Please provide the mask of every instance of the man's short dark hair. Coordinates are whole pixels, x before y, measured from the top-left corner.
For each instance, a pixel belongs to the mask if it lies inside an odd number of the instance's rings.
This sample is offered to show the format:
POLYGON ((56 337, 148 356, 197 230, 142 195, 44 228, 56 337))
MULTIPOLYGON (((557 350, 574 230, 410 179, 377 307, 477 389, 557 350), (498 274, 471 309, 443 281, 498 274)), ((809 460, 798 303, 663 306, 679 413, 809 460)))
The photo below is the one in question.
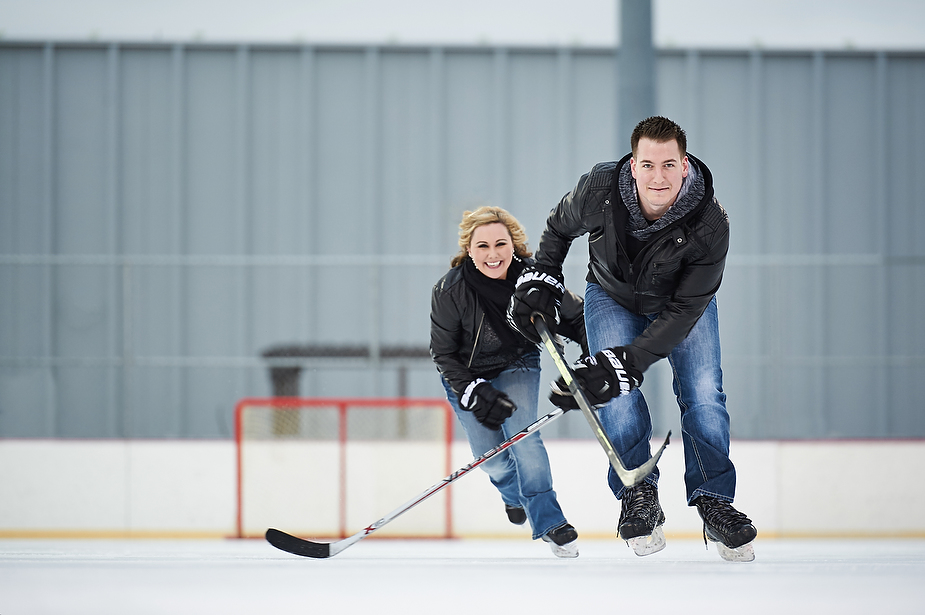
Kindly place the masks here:
POLYGON ((631 136, 631 148, 633 156, 635 157, 639 141, 643 138, 647 138, 659 143, 665 143, 673 140, 678 143, 682 159, 686 154, 686 133, 677 123, 665 117, 659 116, 653 116, 639 122, 634 129, 631 136))

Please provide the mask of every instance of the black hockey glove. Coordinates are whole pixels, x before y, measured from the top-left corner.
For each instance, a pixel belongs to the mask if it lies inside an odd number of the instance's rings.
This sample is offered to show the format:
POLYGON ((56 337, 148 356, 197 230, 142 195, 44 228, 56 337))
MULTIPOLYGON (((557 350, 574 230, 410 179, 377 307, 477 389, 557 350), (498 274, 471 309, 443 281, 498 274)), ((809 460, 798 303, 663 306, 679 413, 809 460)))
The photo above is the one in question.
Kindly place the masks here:
MULTIPOLYGON (((632 358, 623 347, 607 348, 592 357, 583 357, 572 368, 577 382, 587 398, 590 405, 595 408, 606 404, 609 400, 622 394, 627 394, 640 386, 643 380, 643 373, 633 366, 632 358)), ((566 385, 564 378, 561 377, 551 384, 550 402, 563 410, 577 409, 579 406, 566 385)))
POLYGON ((508 398, 506 394, 496 389, 484 379, 476 379, 469 384, 459 397, 460 406, 464 409, 471 411, 479 422, 490 429, 499 429, 505 420, 512 415, 517 406, 508 398))
POLYGON ((534 267, 525 268, 516 282, 515 290, 507 309, 507 318, 509 325, 533 343, 541 343, 541 340, 531 320, 532 314, 538 312, 543 315, 550 334, 554 336, 556 326, 559 321, 559 309, 565 290, 561 274, 549 273, 534 267))

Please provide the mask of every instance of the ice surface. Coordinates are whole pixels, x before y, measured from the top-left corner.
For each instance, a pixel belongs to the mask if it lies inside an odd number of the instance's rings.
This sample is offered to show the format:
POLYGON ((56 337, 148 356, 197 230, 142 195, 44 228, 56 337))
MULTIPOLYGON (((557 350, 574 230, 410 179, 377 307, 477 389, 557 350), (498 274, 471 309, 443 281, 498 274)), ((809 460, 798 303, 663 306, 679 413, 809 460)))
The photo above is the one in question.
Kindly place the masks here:
POLYGON ((571 560, 555 559, 545 542, 525 540, 396 540, 368 538, 329 560, 313 560, 286 554, 259 540, 170 541, 38 540, 0 540, 0 615, 61 614, 75 615, 355 613, 373 614, 578 613, 708 613, 743 612, 751 614, 851 613, 925 613, 925 539, 840 540, 757 540, 754 563, 733 563, 722 561, 712 545, 708 551, 700 541, 669 538, 666 550, 648 557, 638 558, 621 540, 580 540, 580 558, 571 560))

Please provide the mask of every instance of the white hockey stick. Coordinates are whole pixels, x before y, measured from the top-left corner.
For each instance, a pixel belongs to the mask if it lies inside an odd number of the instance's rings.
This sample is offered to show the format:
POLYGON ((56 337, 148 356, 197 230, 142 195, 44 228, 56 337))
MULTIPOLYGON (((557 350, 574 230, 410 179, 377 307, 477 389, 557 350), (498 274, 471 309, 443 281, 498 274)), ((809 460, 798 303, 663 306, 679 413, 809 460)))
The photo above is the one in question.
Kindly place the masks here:
POLYGON ((282 550, 296 555, 320 559, 330 558, 357 542, 368 536, 452 483, 494 456, 562 416, 567 411, 556 408, 505 441, 434 485, 419 495, 362 530, 349 537, 330 543, 305 540, 273 528, 267 529, 265 537, 270 544, 282 550))
POLYGON ((606 454, 612 467, 623 484, 627 487, 631 487, 643 481, 655 468, 657 463, 669 441, 671 434, 670 430, 663 444, 651 458, 639 467, 631 470, 627 469, 607 435, 596 413, 591 407, 584 393, 578 384, 571 369, 566 362, 552 338, 543 316, 538 312, 533 312, 532 321, 557 368, 606 454))

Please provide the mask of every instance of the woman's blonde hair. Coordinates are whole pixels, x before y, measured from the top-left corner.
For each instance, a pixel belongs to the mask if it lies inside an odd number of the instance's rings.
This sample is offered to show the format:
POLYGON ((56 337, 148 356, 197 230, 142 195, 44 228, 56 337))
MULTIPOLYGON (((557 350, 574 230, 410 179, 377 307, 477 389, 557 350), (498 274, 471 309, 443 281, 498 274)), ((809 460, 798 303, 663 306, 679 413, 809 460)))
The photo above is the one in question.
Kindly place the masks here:
POLYGON ((455 267, 464 262, 468 255, 468 250, 474 231, 479 227, 493 223, 501 223, 506 227, 512 239, 515 255, 522 258, 531 257, 532 253, 527 249, 527 236, 522 226, 516 218, 501 207, 484 206, 472 211, 465 211, 460 225, 459 240, 460 252, 451 259, 451 267, 455 267))

